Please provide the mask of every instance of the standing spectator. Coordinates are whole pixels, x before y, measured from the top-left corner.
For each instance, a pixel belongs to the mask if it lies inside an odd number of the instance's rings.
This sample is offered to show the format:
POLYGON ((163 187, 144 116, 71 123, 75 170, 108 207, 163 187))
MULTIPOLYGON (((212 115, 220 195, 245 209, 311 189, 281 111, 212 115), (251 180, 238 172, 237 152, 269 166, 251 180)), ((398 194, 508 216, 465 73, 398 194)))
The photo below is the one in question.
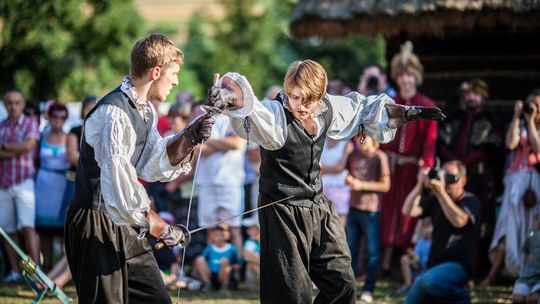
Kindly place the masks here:
POLYGON ((501 192, 499 184, 502 180, 503 160, 501 149, 502 134, 494 115, 485 109, 485 101, 489 96, 489 87, 485 82, 479 79, 473 79, 463 83, 460 87, 460 101, 458 110, 440 125, 438 136, 438 152, 442 161, 459 160, 466 166, 468 175, 467 189, 478 197, 481 203, 482 217, 479 221, 480 229, 476 261, 485 269, 489 267, 487 255, 495 220, 495 202, 497 195, 501 192))
POLYGON ((426 217, 420 221, 421 225, 421 235, 416 242, 414 250, 408 249, 406 254, 403 255, 400 260, 402 276, 405 284, 397 291, 401 293, 407 292, 412 284, 414 278, 420 274, 426 269, 430 251, 433 227, 430 218, 426 217))
POLYGON ((397 94, 394 88, 389 85, 387 81, 387 74, 380 66, 376 65, 370 65, 364 69, 359 82, 358 89, 360 93, 366 96, 377 95, 381 93, 386 93, 390 98, 395 98, 397 94))
POLYGON ((195 258, 192 275, 201 279, 203 283, 203 290, 215 289, 226 294, 229 290, 229 284, 231 279, 232 271, 240 269, 240 257, 237 249, 233 244, 229 243, 229 230, 227 225, 220 225, 209 231, 210 243, 199 257, 195 258))
POLYGON ((321 174, 322 182, 324 186, 323 191, 332 202, 339 216, 341 225, 344 227, 349 209, 350 187, 344 183, 348 173, 346 166, 347 160, 353 149, 353 143, 347 140, 340 141, 327 138, 321 156, 321 174))
POLYGON ((427 169, 423 169, 418 173, 416 185, 408 195, 402 209, 403 215, 422 218, 431 217, 433 224, 433 240, 427 264, 427 270, 417 278, 410 289, 406 300, 406 304, 437 303, 470 303, 470 294, 464 289, 474 270, 476 242, 476 233, 479 226, 480 210, 480 204, 478 199, 474 194, 464 191, 467 180, 466 167, 459 161, 451 161, 444 164, 444 172, 439 172, 428 177, 427 169), (426 187, 433 195, 424 198, 422 193, 426 187))
POLYGON ((513 290, 513 302, 518 303, 537 304, 540 300, 540 205, 538 205, 534 208, 532 229, 528 233, 523 247, 524 259, 524 263, 517 281, 515 282, 513 290))
MULTIPOLYGON (((215 122, 210 139, 204 145, 201 151, 202 156, 198 165, 198 173, 195 182, 199 187, 198 222, 202 227, 241 213, 243 209, 245 172, 244 167, 246 142, 235 134, 228 117, 224 115, 214 115, 215 122)), ((231 227, 232 242, 238 249, 242 249, 241 220, 239 216, 228 222, 231 227)))
MULTIPOLYGON (((400 215, 404 199, 414 186, 416 182, 415 180, 419 167, 433 167, 434 161, 437 132, 437 125, 436 121, 423 120, 412 122, 397 130, 396 139, 388 144, 381 145, 381 149, 386 152, 389 158, 391 175, 391 190, 383 195, 381 207, 381 222, 385 223, 381 228, 381 243, 384 249, 382 261, 383 274, 389 274, 394 246, 404 248, 411 246, 411 238, 416 225, 416 219, 400 215)), ((398 85, 399 93, 395 100, 397 104, 409 106, 421 106, 430 107, 434 106, 434 101, 417 91, 417 87, 422 84, 423 74, 423 67, 419 59, 412 51, 412 43, 407 42, 401 47, 401 52, 392 58, 391 69, 391 75, 398 85)))
POLYGON ((171 128, 168 121, 168 117, 162 113, 160 108, 161 102, 157 100, 152 100, 151 102, 153 107, 156 112, 158 118, 157 127, 159 133, 162 137, 167 131, 169 131, 171 128))
MULTIPOLYGON (((32 260, 39 264, 39 241, 35 229, 35 207, 34 176, 35 171, 34 164, 35 149, 39 136, 37 121, 22 114, 25 107, 25 102, 22 92, 15 90, 8 90, 4 97, 5 106, 9 117, 0 123, 0 226, 16 241, 18 231, 23 233, 26 247, 32 260)), ((10 266, 12 271, 4 278, 4 282, 12 282, 21 280, 17 254, 10 246, 6 246, 10 266)))
POLYGON ((523 262, 521 251, 532 221, 532 214, 524 202, 525 193, 534 193, 536 198, 540 197, 540 177, 536 168, 540 162, 540 138, 538 130, 540 126, 540 116, 538 110, 540 106, 540 89, 535 89, 528 97, 526 102, 519 101, 515 102, 512 120, 506 134, 506 147, 511 151, 508 157, 508 165, 504 179, 504 189, 502 206, 495 227, 489 250, 492 266, 482 285, 487 286, 495 279, 502 267, 509 276, 517 277, 523 262), (526 111, 524 105, 528 105, 526 111))
POLYGON ((53 251, 53 244, 54 238, 59 238, 63 239, 64 224, 65 212, 67 204, 64 198, 67 183, 66 174, 70 166, 66 156, 66 149, 67 133, 63 132, 63 127, 68 115, 68 111, 65 105, 57 103, 53 103, 47 110, 48 114, 49 126, 42 134, 39 142, 38 155, 37 154, 39 164, 36 176, 35 183, 36 203, 36 229, 40 237, 40 242, 41 252, 43 256, 43 269, 48 270, 52 267, 53 251))
POLYGON ((357 270, 358 250, 361 236, 365 236, 367 247, 367 275, 361 299, 366 302, 371 303, 375 287, 380 254, 379 245, 380 195, 390 189, 390 175, 388 159, 385 153, 378 149, 379 143, 367 135, 362 144, 358 135, 354 139, 354 152, 350 155, 347 167, 350 173, 346 178, 346 183, 351 186, 350 209, 346 223, 346 235, 351 254, 353 271, 357 270))
POLYGON ((351 88, 346 84, 344 80, 338 77, 337 77, 330 79, 328 82, 328 93, 334 95, 344 95, 351 92, 351 88))

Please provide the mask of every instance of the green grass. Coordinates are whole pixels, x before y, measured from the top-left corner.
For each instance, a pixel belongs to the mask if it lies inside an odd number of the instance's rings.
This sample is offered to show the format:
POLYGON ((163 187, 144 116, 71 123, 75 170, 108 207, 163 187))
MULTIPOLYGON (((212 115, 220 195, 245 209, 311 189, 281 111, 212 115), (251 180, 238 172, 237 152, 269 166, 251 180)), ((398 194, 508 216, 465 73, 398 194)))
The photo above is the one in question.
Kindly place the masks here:
MULTIPOLYGON (((259 303, 258 298, 258 293, 243 290, 231 292, 230 296, 225 296, 219 293, 211 292, 206 293, 193 291, 181 290, 179 303, 195 303, 210 304, 214 303, 227 304, 252 304, 259 303)), ((499 285, 487 288, 471 288, 471 295, 474 303, 511 303, 511 286, 501 286, 499 285)), ((5 304, 15 304, 30 303, 34 295, 28 286, 22 283, 14 285, 0 285, 0 303, 5 304)), ((398 283, 394 281, 383 280, 377 282, 377 287, 374 297, 374 303, 403 303, 405 296, 396 292, 399 287, 398 283)), ((73 285, 68 285, 64 290, 68 295, 75 299, 76 295, 73 285)), ((42 303, 59 303, 56 299, 51 297, 47 297, 42 303)), ((176 292, 170 292, 173 303, 177 303, 176 298, 176 292)), ((360 285, 359 286, 359 295, 360 293, 360 285)))

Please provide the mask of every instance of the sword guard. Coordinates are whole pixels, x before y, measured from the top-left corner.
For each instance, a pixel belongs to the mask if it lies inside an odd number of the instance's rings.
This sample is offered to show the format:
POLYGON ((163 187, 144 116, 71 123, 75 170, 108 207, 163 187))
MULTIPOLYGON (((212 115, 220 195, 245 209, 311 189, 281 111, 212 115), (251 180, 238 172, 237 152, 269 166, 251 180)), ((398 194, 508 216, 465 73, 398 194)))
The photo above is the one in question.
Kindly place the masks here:
MULTIPOLYGON (((178 244, 181 248, 185 248, 190 244, 191 240, 191 234, 187 227, 183 225, 179 224, 175 225, 177 227, 183 232, 184 236, 184 240, 178 244)), ((160 241, 156 243, 154 247, 156 250, 160 250, 166 247, 167 247, 166 244, 161 241, 160 241)))

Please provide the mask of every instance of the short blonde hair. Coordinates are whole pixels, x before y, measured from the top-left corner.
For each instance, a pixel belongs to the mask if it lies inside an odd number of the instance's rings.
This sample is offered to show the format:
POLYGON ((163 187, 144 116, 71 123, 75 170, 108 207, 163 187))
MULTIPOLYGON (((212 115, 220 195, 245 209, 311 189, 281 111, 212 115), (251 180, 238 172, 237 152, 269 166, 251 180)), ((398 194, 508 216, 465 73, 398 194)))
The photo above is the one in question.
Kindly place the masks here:
POLYGON ((147 70, 153 67, 158 66, 165 69, 170 63, 174 62, 179 64, 183 64, 184 55, 183 54, 170 39, 163 35, 159 34, 152 34, 138 41, 131 50, 131 77, 142 77, 147 70))
POLYGON ((312 60, 306 60, 302 61, 295 61, 289 67, 285 77, 283 86, 286 94, 289 95, 295 86, 298 86, 301 90, 303 99, 309 101, 319 101, 325 96, 328 82, 326 71, 320 64, 312 60))

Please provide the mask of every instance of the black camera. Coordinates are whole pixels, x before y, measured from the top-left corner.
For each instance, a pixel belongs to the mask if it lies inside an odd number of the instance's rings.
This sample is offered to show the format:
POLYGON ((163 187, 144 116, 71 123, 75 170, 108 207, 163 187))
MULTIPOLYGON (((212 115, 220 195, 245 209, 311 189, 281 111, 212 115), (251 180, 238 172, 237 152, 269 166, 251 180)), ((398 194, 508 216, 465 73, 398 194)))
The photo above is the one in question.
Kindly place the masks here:
POLYGON ((532 105, 531 107, 531 102, 529 101, 525 101, 523 104, 523 108, 522 110, 523 112, 528 114, 532 114, 533 110, 532 105))
POLYGON ((460 177, 459 175, 448 174, 441 168, 440 159, 437 157, 435 161, 434 167, 429 171, 427 175, 430 180, 433 179, 438 179, 442 174, 444 177, 446 185, 447 184, 453 184, 459 181, 460 177))
POLYGON ((375 76, 369 76, 366 82, 366 89, 369 91, 377 92, 378 90, 379 83, 379 79, 375 76))
POLYGON ((440 161, 441 160, 437 157, 435 160, 435 162, 433 168, 429 171, 427 175, 429 179, 438 179, 442 172, 440 161))

